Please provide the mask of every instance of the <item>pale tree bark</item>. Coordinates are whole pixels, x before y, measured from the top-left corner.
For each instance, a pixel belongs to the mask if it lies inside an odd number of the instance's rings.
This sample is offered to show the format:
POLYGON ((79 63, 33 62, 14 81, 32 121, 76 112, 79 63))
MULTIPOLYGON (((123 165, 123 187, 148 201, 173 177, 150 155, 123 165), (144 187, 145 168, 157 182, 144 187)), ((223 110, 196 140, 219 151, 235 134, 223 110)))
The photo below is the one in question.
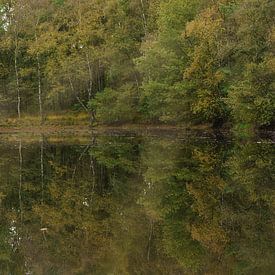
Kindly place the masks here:
POLYGON ((99 59, 98 62, 98 71, 97 75, 98 81, 98 91, 102 90, 101 89, 101 64, 99 59))
POLYGON ((37 65, 38 81, 38 90, 39 104, 39 108, 41 124, 43 124, 44 120, 43 110, 42 95, 42 90, 41 86, 42 88, 41 81, 41 70, 40 63, 39 54, 37 54, 37 65))
POLYGON ((14 41, 14 66, 16 85, 17 105, 17 111, 18 119, 21 119, 21 95, 20 86, 19 73, 18 58, 19 46, 18 29, 18 25, 20 28, 20 24, 18 21, 18 16, 16 12, 15 11, 17 7, 16 6, 16 2, 15 2, 11 0, 9 6, 8 16, 9 24, 10 26, 14 26, 12 29, 12 37, 14 41))
POLYGON ((88 67, 89 75, 89 81, 88 94, 88 98, 90 101, 92 96, 93 80, 93 76, 92 69, 90 61, 89 55, 90 54, 86 53, 87 67, 88 67))
MULTIPOLYGON (((42 206, 44 202, 44 135, 41 135, 40 140, 40 170, 41 186, 42 192, 41 201, 42 206)), ((41 216, 40 225, 40 229, 43 235, 44 242, 45 241, 47 240, 45 232, 46 233, 47 231, 49 229, 43 226, 44 224, 43 218, 41 216)))
POLYGON ((148 263, 150 260, 151 243, 153 232, 153 221, 151 218, 150 223, 150 228, 148 242, 147 258, 148 263))
POLYGON ((18 118, 21 119, 21 96, 19 82, 19 77, 18 60, 18 34, 16 29, 15 31, 15 42, 14 59, 14 67, 16 80, 16 84, 17 100, 17 110, 18 118))
POLYGON ((72 93, 75 95, 77 100, 85 111, 88 112, 90 111, 88 109, 78 96, 76 95, 72 80, 70 75, 68 75, 68 77, 72 93))
MULTIPOLYGON (((39 53, 37 51, 36 55, 37 67, 37 72, 38 90, 38 97, 39 105, 40 123, 43 124, 44 122, 43 108, 42 95, 42 91, 41 74, 41 69, 39 53)), ((38 40, 36 30, 35 28, 35 39, 37 45, 38 40)), ((39 19, 38 19, 36 24, 36 28, 37 27, 39 23, 39 19)))
MULTIPOLYGON (((92 203, 95 187, 96 183, 96 179, 95 164, 93 156, 90 154, 89 153, 90 159, 90 172, 92 172, 91 178, 92 184, 92 188, 90 196, 90 200, 92 203)), ((94 136, 91 143, 92 148, 93 147, 94 148, 96 142, 96 138, 94 136)))
POLYGON ((78 11, 79 25, 81 25, 82 19, 81 5, 80 0, 78 0, 78 11))
POLYGON ((140 0, 142 12, 142 16, 144 29, 144 33, 146 36, 147 32, 147 21, 145 13, 145 9, 143 0, 140 0))
MULTIPOLYGON (((89 55, 86 51, 87 68, 88 66, 89 75, 89 79, 88 96, 88 97, 89 102, 92 98, 93 82, 93 72, 89 56, 89 55)), ((95 111, 94 110, 90 110, 90 118, 91 122, 95 121, 96 119, 95 115, 95 111)))

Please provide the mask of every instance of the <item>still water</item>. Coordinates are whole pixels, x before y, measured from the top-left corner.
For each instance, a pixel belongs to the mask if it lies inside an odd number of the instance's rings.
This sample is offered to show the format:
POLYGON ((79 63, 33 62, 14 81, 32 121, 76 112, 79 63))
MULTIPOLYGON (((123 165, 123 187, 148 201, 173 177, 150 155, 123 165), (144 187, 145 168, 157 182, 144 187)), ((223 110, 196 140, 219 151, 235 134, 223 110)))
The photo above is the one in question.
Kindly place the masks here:
POLYGON ((214 135, 140 135, 136 134, 106 135, 80 137, 39 136, 37 137, 0 135, 0 274, 156 274, 275 274, 274 245, 274 213, 275 145, 269 138, 260 138, 245 140, 236 140, 214 135))

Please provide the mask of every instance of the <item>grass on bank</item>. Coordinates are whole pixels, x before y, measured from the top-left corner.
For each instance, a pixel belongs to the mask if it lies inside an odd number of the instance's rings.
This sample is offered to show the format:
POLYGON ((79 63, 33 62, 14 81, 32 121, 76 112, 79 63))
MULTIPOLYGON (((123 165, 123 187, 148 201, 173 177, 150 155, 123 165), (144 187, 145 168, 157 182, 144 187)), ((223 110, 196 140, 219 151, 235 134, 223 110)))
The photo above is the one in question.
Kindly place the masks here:
MULTIPOLYGON (((67 112, 65 113, 47 114, 44 119, 43 125, 46 126, 86 126, 90 125, 90 118, 88 113, 80 112, 67 112)), ((0 127, 6 128, 10 128, 33 127, 40 127, 41 125, 41 120, 39 116, 33 115, 23 115, 20 120, 16 117, 5 118, 5 117, 0 118, 0 127)))
POLYGON ((201 125, 181 124, 174 125, 164 124, 155 124, 143 122, 135 123, 116 123, 118 122, 110 123, 102 123, 98 121, 91 123, 91 119, 90 115, 86 112, 77 112, 67 111, 69 112, 57 113, 52 113, 45 115, 44 120, 42 125, 40 116, 36 115, 23 115, 20 120, 16 117, 5 117, 0 115, 0 128, 27 128, 29 127, 38 128, 42 126, 54 127, 71 126, 92 126, 96 128, 119 128, 123 129, 132 128, 165 128, 170 129, 177 128, 181 128, 204 129, 208 129, 212 126, 208 124, 201 125))
MULTIPOLYGON (((41 121, 40 116, 36 115, 23 115, 20 120, 16 117, 5 117, 0 115, 0 132, 11 131, 20 131, 22 130, 28 132, 41 132, 42 127, 44 131, 48 132, 61 131, 67 129, 71 129, 70 131, 82 130, 87 131, 91 125, 93 129, 99 132, 110 131, 119 129, 120 130, 131 130, 135 131, 152 130, 166 130, 170 131, 177 130, 189 130, 208 131, 212 129, 211 124, 201 124, 195 125, 186 123, 184 124, 171 125, 165 124, 155 124, 142 122, 138 123, 112 123, 107 124, 98 122, 91 123, 91 119, 90 115, 86 112, 80 112, 66 111, 68 112, 53 113, 49 113, 45 116, 43 125, 41 125, 41 121)), ((229 126, 225 124, 223 130, 228 130, 229 126)))

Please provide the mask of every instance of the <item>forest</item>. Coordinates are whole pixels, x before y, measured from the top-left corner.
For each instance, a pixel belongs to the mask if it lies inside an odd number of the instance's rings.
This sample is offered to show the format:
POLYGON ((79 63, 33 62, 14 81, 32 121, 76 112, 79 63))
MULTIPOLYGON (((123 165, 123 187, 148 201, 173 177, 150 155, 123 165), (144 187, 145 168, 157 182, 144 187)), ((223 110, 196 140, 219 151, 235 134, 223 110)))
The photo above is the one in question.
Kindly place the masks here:
POLYGON ((42 123, 46 120, 47 114, 71 111, 87 113, 92 122, 107 124, 138 123, 178 125, 187 123, 196 125, 207 124, 220 127, 226 124, 236 126, 249 125, 256 129, 274 126, 275 116, 275 46, 275 0, 38 0, 0 0, 0 115, 19 119, 25 115, 37 116, 42 123))
POLYGON ((0 274, 96 274, 119 274, 262 275, 275 274, 274 198, 275 162, 275 0, 0 0, 0 274))

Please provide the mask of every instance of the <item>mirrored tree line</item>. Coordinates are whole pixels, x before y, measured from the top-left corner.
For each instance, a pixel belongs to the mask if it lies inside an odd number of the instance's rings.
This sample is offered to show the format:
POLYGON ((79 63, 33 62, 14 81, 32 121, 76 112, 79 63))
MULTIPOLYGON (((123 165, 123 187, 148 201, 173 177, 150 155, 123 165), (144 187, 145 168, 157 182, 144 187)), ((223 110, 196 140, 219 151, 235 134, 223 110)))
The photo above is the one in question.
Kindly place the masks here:
POLYGON ((272 185, 274 181, 274 145, 267 140, 223 142, 207 138, 179 139, 140 137, 112 137, 95 137, 89 144, 78 146, 71 144, 51 144, 45 136, 30 147, 24 140, 15 143, 1 144, 1 178, 0 193, 1 197, 0 268, 4 273, 21 274, 25 272, 58 274, 62 273, 73 274, 106 274, 111 272, 123 274, 150 274, 154 273, 165 274, 186 272, 192 274, 267 274, 274 270, 274 191, 272 185))

